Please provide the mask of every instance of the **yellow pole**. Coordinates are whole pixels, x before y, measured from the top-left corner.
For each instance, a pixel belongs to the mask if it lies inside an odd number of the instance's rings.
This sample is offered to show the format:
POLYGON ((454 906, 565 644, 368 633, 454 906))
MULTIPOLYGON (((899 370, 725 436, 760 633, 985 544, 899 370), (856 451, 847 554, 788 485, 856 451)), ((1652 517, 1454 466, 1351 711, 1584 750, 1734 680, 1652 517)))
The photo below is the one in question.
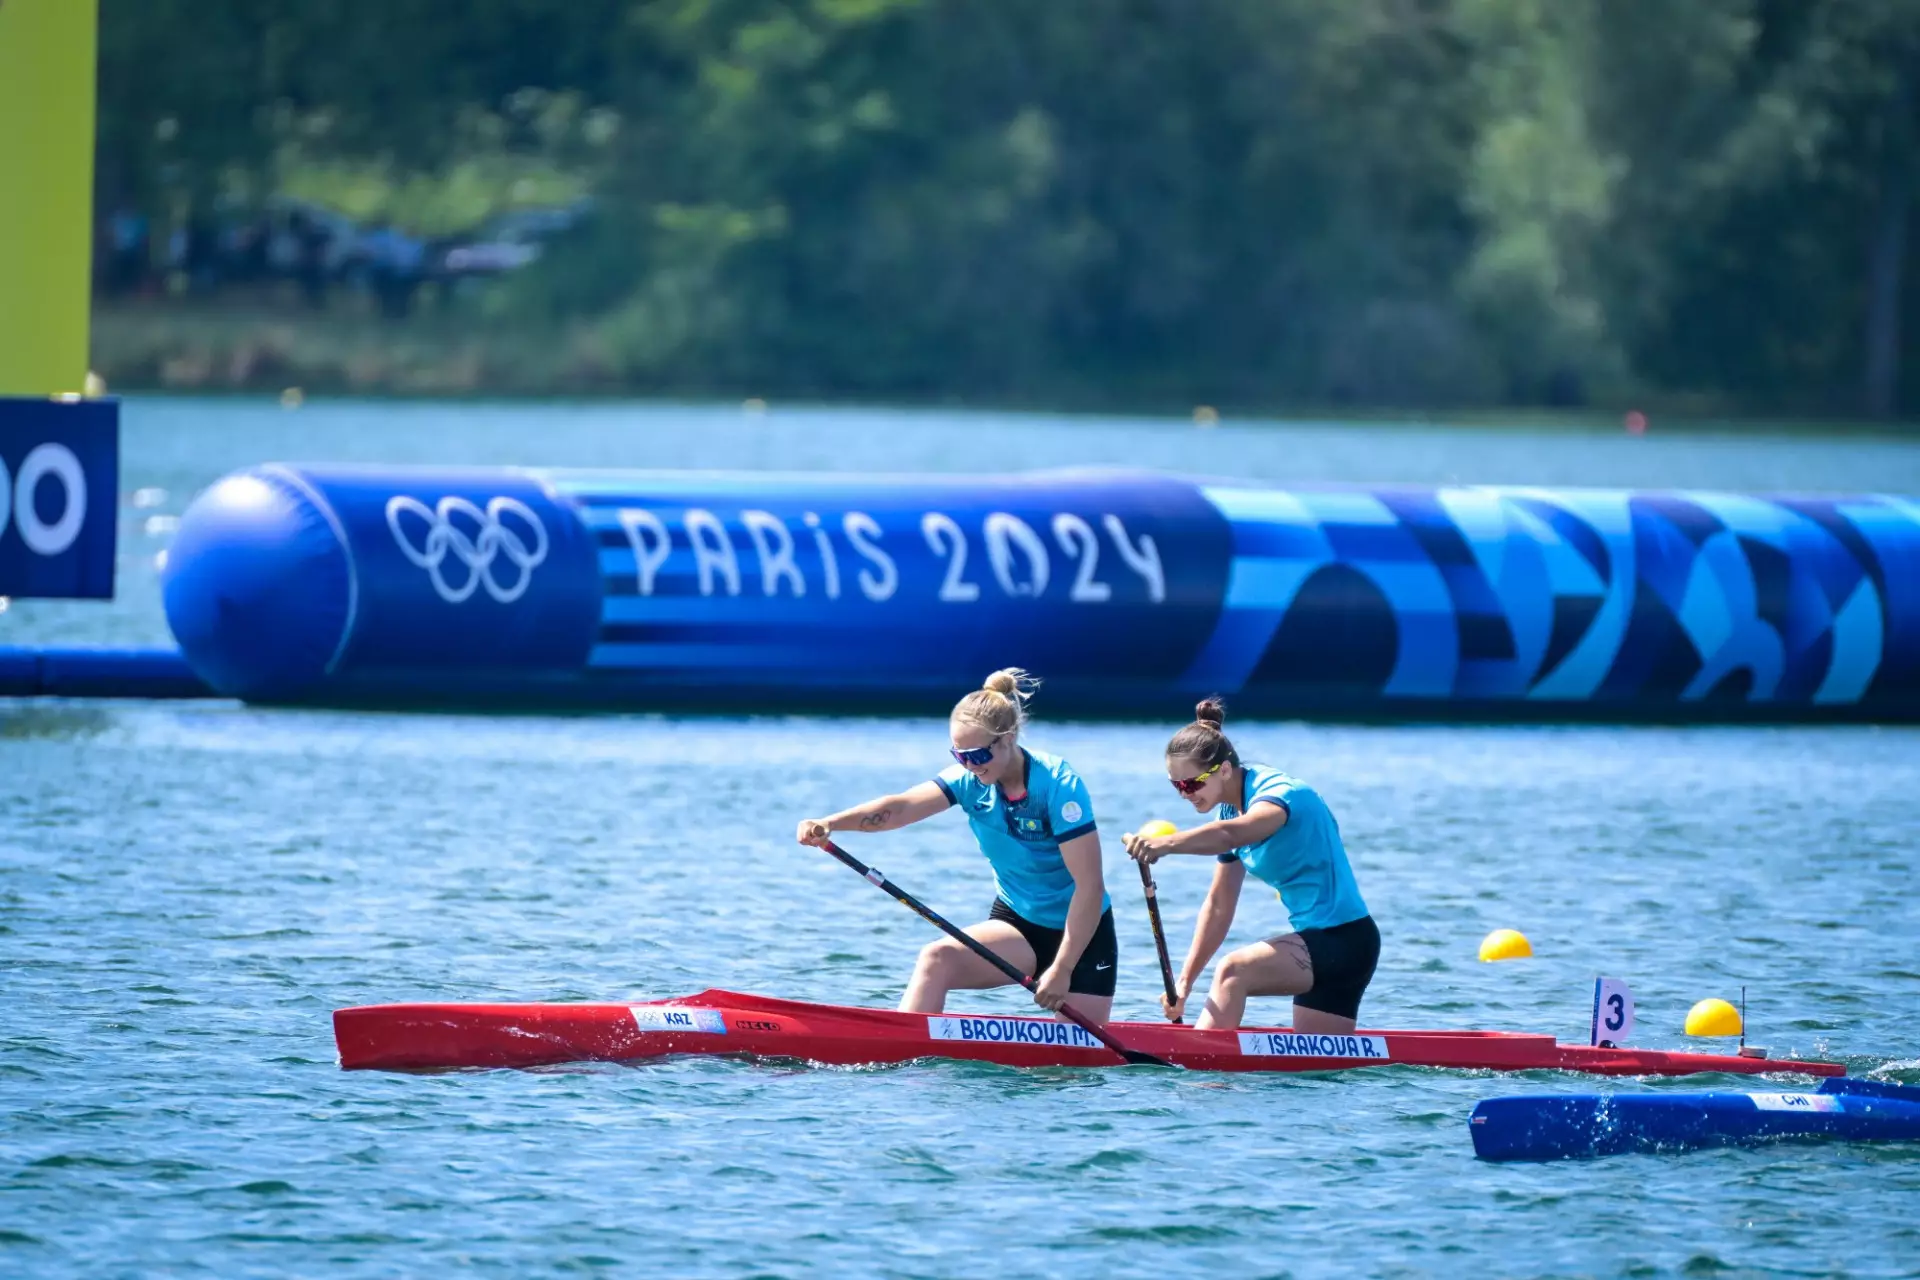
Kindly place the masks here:
POLYGON ((83 390, 88 364, 96 62, 97 0, 0 0, 0 395, 39 396, 83 390))

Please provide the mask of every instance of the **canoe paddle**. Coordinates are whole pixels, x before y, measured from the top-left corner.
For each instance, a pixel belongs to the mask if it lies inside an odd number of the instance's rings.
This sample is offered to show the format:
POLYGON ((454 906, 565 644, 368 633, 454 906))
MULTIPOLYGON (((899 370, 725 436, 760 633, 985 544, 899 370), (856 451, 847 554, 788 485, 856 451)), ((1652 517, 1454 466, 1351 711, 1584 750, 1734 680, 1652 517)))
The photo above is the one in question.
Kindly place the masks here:
MULTIPOLYGON (((838 860, 890 895, 1030 992, 1036 989, 1035 981, 980 942, 960 929, 890 881, 885 875, 849 854, 829 840, 822 847, 838 860)), ((1128 1049, 1098 1024, 1080 1014, 1070 1006, 1063 1006, 1059 1011, 1061 1015, 1095 1038, 1129 1064, 1170 1067, 1174 1064, 1153 1055, 1128 1049)))
MULTIPOLYGON (((1166 993, 1169 1005, 1177 1003, 1177 991, 1167 943, 1157 901, 1157 886, 1146 863, 1136 860, 1140 875, 1166 993)), ((1139 834, 1151 837, 1175 834, 1177 828, 1162 819, 1144 825, 1139 834)), ((1178 1026, 1184 1022, 1181 1018, 1175 1017, 1170 1020, 1178 1026)))

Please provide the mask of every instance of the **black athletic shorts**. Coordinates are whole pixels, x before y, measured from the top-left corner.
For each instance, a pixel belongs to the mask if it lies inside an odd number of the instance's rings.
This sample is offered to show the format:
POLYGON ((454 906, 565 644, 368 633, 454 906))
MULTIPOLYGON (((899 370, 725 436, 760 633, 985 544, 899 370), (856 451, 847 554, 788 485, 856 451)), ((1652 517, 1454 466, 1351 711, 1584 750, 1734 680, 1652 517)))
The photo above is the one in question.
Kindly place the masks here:
POLYGON ((1369 915, 1347 923, 1327 928, 1308 928, 1297 931, 1307 949, 1312 966, 1314 984, 1310 991, 1293 997, 1297 1005, 1343 1018, 1356 1018, 1360 1002, 1376 968, 1381 946, 1379 930, 1369 915))
MULTIPOLYGON (((1110 907, 1103 915, 1070 976, 1069 993, 1112 998, 1116 988, 1117 964, 1117 937, 1110 907)), ((1035 953, 1036 965, 1035 979, 1052 965, 1058 954, 1065 931, 1036 923, 1021 916, 1004 900, 996 899, 990 912, 990 919, 1011 924, 1024 938, 1035 953)))

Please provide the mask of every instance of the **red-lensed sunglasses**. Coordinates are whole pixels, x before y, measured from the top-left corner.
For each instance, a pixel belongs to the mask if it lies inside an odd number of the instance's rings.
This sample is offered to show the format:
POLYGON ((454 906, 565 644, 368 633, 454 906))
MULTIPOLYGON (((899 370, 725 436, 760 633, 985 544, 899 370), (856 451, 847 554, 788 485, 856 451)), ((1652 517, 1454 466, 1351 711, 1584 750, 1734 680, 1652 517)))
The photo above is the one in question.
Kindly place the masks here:
POLYGON ((1171 784, 1182 796, 1191 796, 1199 792, 1207 780, 1226 762, 1223 760, 1190 779, 1169 779, 1171 784))

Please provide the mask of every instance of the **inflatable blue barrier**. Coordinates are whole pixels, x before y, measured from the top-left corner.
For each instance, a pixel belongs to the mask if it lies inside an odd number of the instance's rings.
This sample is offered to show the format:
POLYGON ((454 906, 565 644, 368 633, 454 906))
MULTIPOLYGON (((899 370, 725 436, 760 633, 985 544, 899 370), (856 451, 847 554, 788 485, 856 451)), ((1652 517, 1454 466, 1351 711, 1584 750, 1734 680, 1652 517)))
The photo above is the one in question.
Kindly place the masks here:
POLYGON ((215 691, 260 701, 376 705, 889 709, 942 710, 996 666, 1022 665, 1045 675, 1052 715, 1179 715, 1198 694, 1225 693, 1241 714, 1722 720, 1920 719, 1920 502, 1897 497, 1483 488, 1278 489, 1119 471, 1056 472, 1000 478, 425 469, 272 465, 225 477, 185 513, 163 577, 167 616, 188 663, 215 691))
POLYGON ((1861 1142, 1920 1141, 1920 1087, 1837 1076, 1823 1081, 1815 1092, 1739 1093, 1735 1092, 1586 1094, 1495 1097, 1479 1102, 1468 1119, 1476 1156, 1488 1161, 1537 1161, 1586 1158, 1629 1153, 1672 1153, 1724 1146, 1754 1146, 1777 1141, 1819 1139, 1861 1142))
POLYGON ((202 698, 213 696, 213 691, 196 675, 179 652, 169 649, 71 648, 0 647, 0 697, 202 698))

